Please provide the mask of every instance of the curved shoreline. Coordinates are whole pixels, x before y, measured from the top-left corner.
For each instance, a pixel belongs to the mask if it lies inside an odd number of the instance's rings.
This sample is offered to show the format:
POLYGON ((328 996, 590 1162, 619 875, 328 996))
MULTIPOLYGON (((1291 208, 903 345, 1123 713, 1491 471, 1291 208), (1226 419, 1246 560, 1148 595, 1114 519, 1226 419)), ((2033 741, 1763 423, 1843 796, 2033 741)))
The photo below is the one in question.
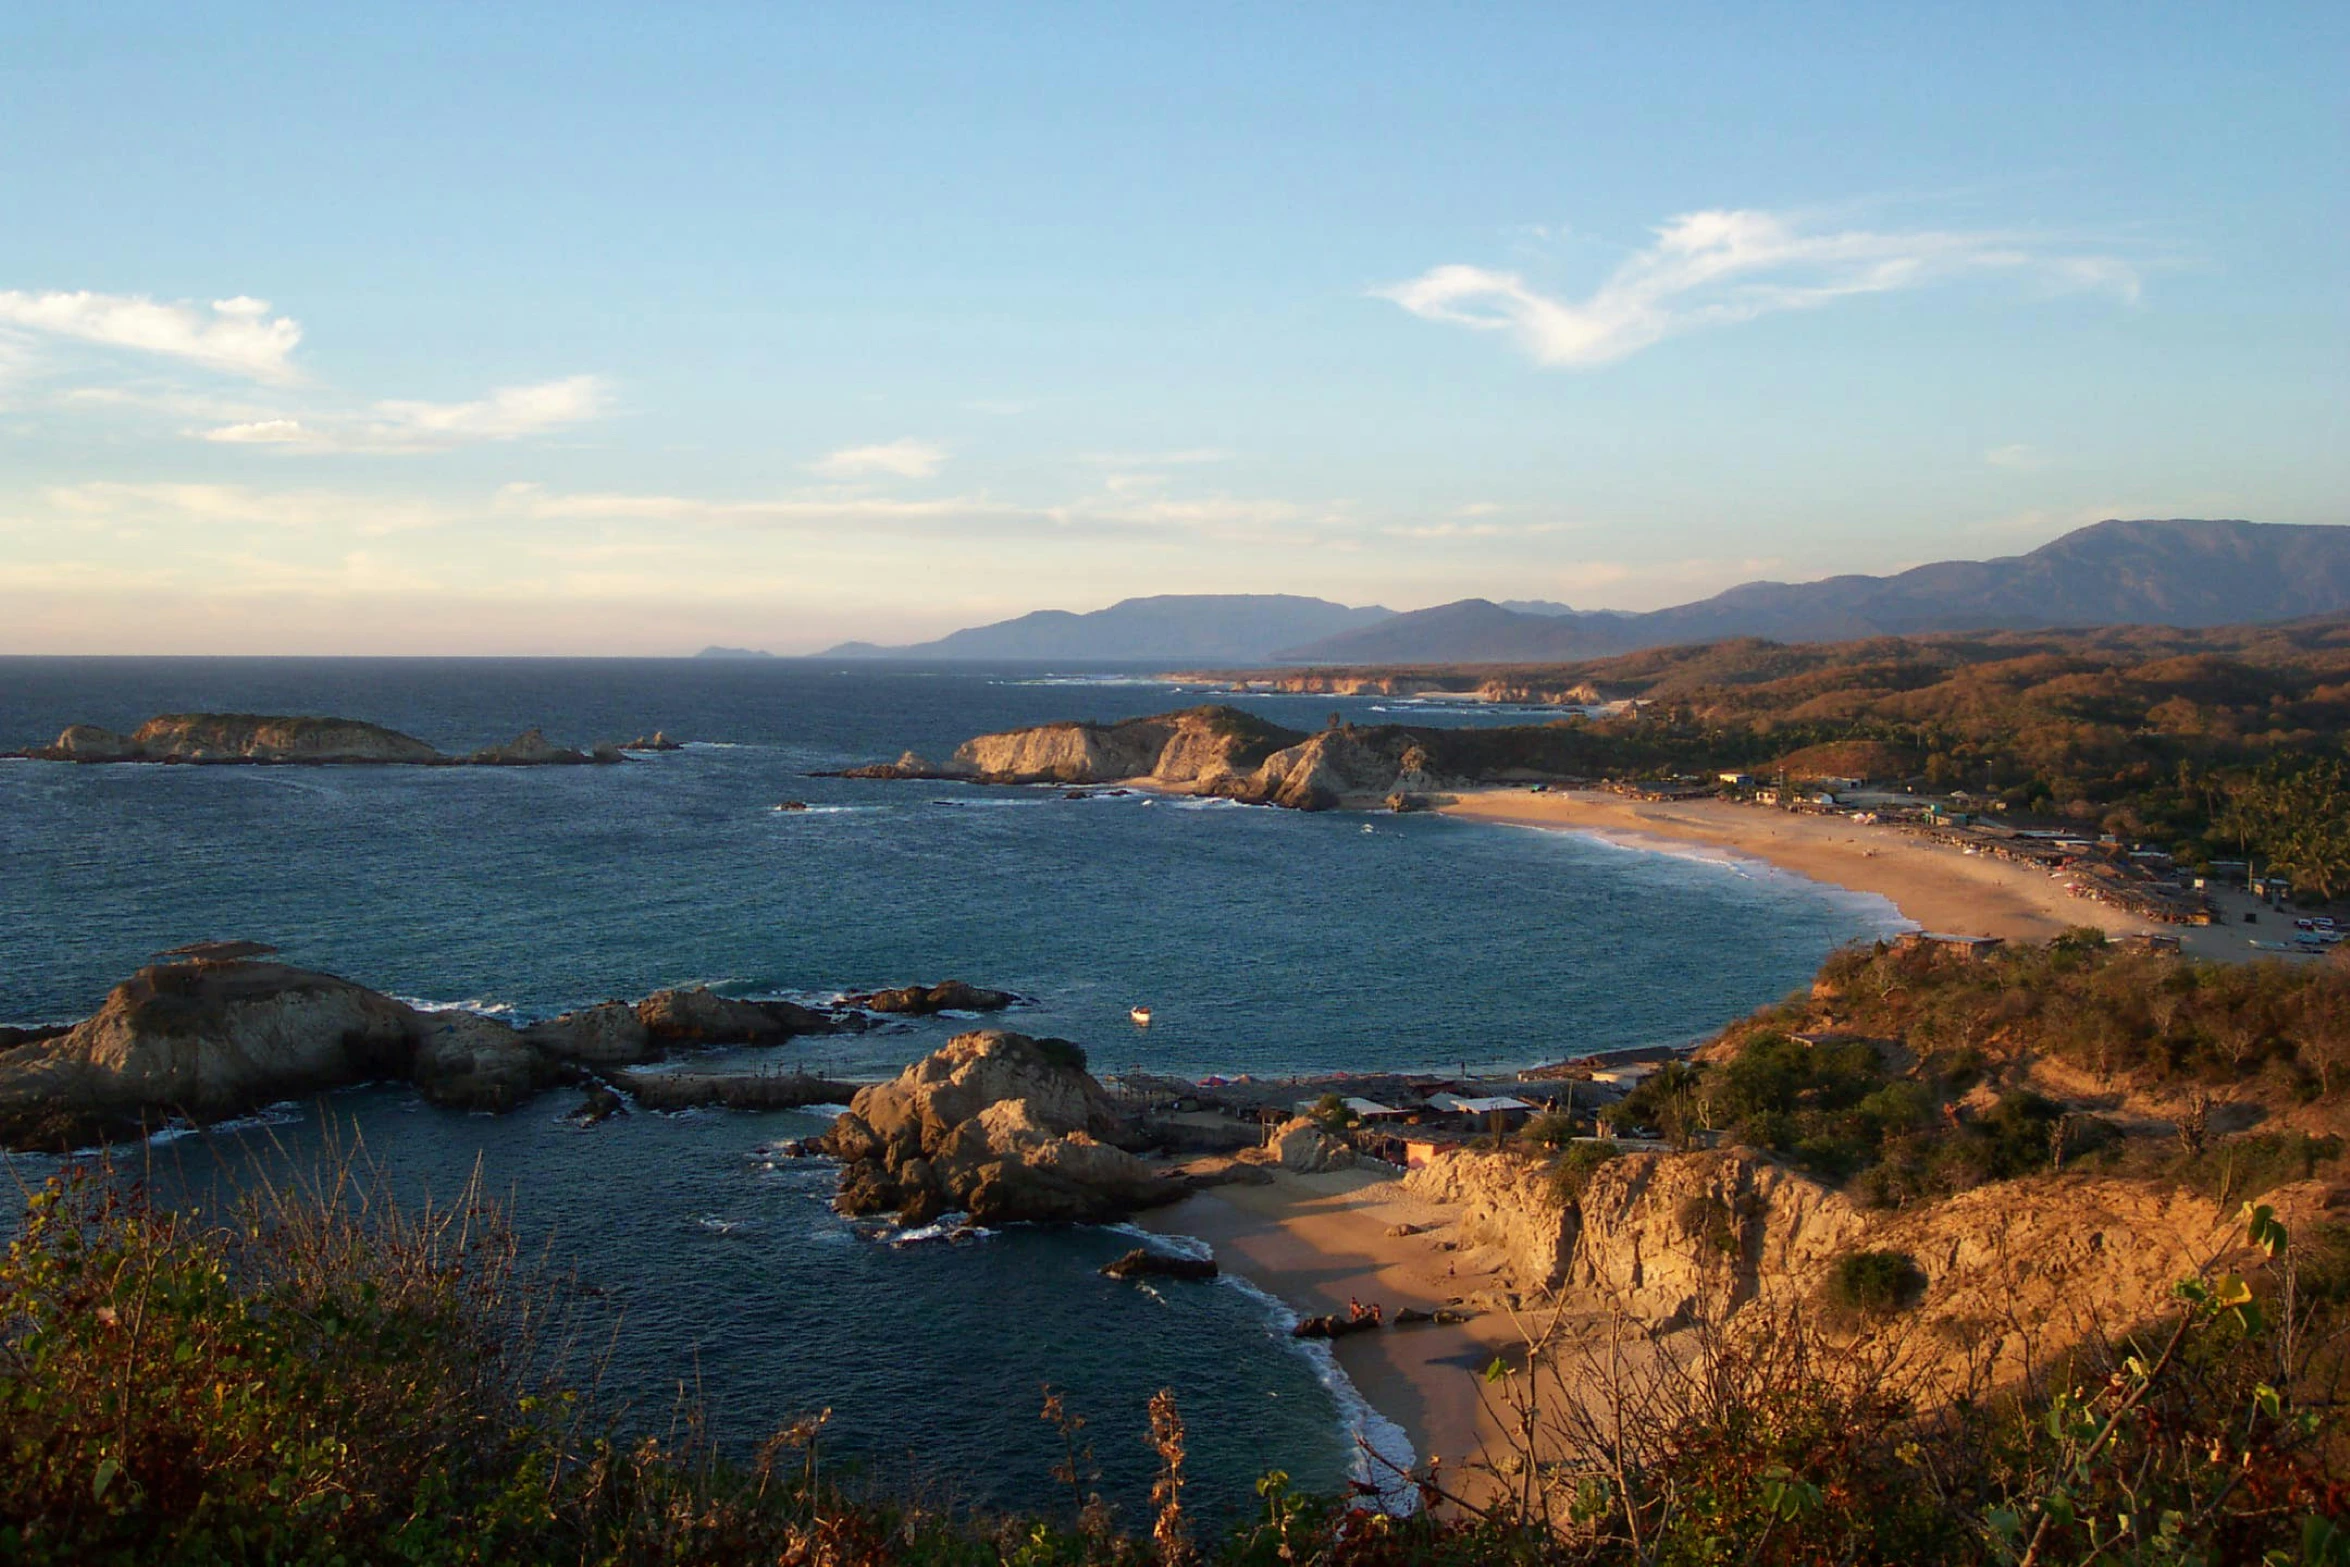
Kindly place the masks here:
POLYGON ((1439 810, 1453 818, 1576 833, 1666 853, 1700 846, 1760 862, 1830 888, 1884 897, 1911 924, 1922 929, 2023 941, 2046 940, 2073 926, 2093 925, 2112 933, 2145 929, 2147 922, 2094 900, 2072 897, 2056 880, 2014 864, 1963 854, 1887 828, 1866 828, 1842 818, 1809 816, 1713 800, 1644 802, 1592 790, 1535 794, 1521 788, 1463 792, 1439 810))

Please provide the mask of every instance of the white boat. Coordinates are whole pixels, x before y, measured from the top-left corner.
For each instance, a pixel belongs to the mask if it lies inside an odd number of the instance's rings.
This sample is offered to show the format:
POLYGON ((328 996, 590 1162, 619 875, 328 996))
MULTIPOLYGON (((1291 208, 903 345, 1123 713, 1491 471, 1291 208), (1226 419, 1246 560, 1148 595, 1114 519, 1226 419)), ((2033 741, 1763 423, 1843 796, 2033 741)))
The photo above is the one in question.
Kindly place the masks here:
POLYGON ((1129 1015, 1132 1022, 1138 1026, 1149 1027, 1152 1021, 1152 1010, 1147 1006, 1135 1006, 1130 1008, 1129 1015))

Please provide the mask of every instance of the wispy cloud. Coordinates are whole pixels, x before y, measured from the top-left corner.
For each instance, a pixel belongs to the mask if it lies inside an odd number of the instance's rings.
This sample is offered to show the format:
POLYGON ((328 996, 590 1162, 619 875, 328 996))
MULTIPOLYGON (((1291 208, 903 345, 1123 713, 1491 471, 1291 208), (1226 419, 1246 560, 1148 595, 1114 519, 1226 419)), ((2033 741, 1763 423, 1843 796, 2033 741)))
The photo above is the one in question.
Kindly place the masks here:
POLYGON ((252 418, 204 429, 202 439, 221 444, 279 446, 314 452, 415 453, 486 442, 508 441, 549 432, 597 418, 610 408, 609 386, 600 376, 579 375, 542 383, 498 389, 481 399, 452 403, 383 399, 361 414, 326 413, 252 418))
POLYGON ((905 478, 927 478, 937 473, 949 454, 941 447, 909 437, 887 443, 843 448, 807 465, 809 471, 827 479, 844 480, 881 475, 905 478))
POLYGON ((120 532, 146 531, 186 535, 188 530, 240 525, 284 529, 334 529, 367 536, 446 526, 463 518, 463 512, 432 500, 325 490, 280 490, 221 483, 93 481, 49 488, 42 492, 58 519, 120 532))
POLYGON ((302 338, 301 325, 290 317, 271 315, 267 301, 244 296, 214 301, 207 308, 191 302, 162 302, 143 296, 77 291, 30 292, 0 290, 0 326, 177 359, 264 382, 289 383, 300 379, 290 357, 302 338))
POLYGON ((2024 472, 2036 472, 2048 467, 2048 459, 2038 448, 2026 443, 2013 443, 1990 448, 1984 452, 1982 461, 1989 466, 2024 472))
POLYGON ((1533 287, 1519 274, 1460 264, 1439 266, 1414 279, 1372 291, 1425 319, 1506 335, 1541 364, 1583 368, 1610 364, 1680 333, 1790 311, 1817 309, 1845 297, 1920 288, 1970 274, 2011 274, 2058 288, 2103 290, 2134 301, 2140 288, 2137 272, 2124 258, 2075 251, 2023 234, 2002 232, 1811 230, 1793 216, 1753 210, 1714 210, 1681 215, 1657 230, 1655 243, 1625 259, 1594 292, 1580 301, 1554 297, 1533 287))

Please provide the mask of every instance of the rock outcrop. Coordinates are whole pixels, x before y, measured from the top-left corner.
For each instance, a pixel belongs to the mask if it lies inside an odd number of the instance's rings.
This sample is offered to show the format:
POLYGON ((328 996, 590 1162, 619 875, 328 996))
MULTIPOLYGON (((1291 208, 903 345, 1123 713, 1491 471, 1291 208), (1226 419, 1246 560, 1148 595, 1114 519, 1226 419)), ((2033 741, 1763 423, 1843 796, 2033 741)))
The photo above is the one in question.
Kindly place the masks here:
POLYGON ((460 1010, 419 1013, 411 1075, 427 1099, 444 1106, 501 1111, 513 1108, 561 1078, 556 1058, 525 1041, 515 1030, 496 1020, 460 1010))
POLYGON ((400 1003, 339 978, 272 963, 163 965, 142 970, 111 993, 96 1014, 57 1038, 18 1048, 0 1060, 0 1140, 46 1142, 52 1134, 120 1133, 177 1112, 204 1118, 229 1115, 278 1098, 376 1077, 407 1077, 413 1065, 421 1015, 400 1003))
MULTIPOLYGON (((131 1136, 178 1116, 210 1121, 293 1096, 371 1080, 410 1080, 435 1104, 504 1111, 555 1083, 654 1059, 676 1044, 768 1043, 837 1026, 827 1015, 783 1002, 738 1002, 700 990, 660 992, 635 1005, 615 1000, 517 1031, 496 1019, 462 1011, 421 1010, 335 976, 278 963, 240 960, 197 960, 145 968, 114 990, 94 1016, 69 1028, 17 1031, 0 1043, 0 1146, 53 1147, 131 1136)), ((839 1086, 811 1078, 757 1084, 769 1100, 838 1099, 839 1086)))
POLYGON ((1021 1220, 1098 1222, 1183 1193, 1182 1183, 1166 1181, 1110 1140, 1125 1130, 1109 1096, 1083 1068, 1082 1053, 1069 1043, 998 1031, 963 1033, 894 1080, 862 1089, 826 1136, 827 1149, 844 1163, 836 1207, 850 1215, 895 1214, 905 1223, 924 1223, 957 1209, 986 1224, 1021 1220))
POLYGON ((1345 1140, 1331 1135, 1310 1118, 1298 1117, 1285 1122, 1273 1133, 1267 1149, 1284 1169, 1297 1173, 1317 1173, 1354 1167, 1356 1160, 1354 1150, 1345 1140))
POLYGON ((570 1012, 526 1027, 520 1036, 528 1044, 559 1058, 599 1066, 618 1066, 646 1062, 659 1053, 650 1033, 630 1003, 614 1000, 570 1012))
POLYGON ((798 1035, 835 1032, 839 1026, 834 1018, 814 1009, 783 1001, 747 1001, 721 996, 705 987, 657 991, 635 1005, 635 1018, 655 1045, 742 1043, 753 1044, 773 1043, 798 1035))
POLYGON ((1745 1150, 1627 1154, 1591 1169, 1577 1197, 1562 1192, 1539 1161, 1519 1155, 1462 1150, 1443 1154, 1405 1179, 1411 1194, 1456 1208, 1458 1247, 1501 1265, 1520 1290, 1549 1292, 1569 1306, 1621 1306, 1656 1328, 1730 1315, 1755 1302, 1787 1304, 1815 1298, 1840 1259, 1860 1250, 1891 1250, 1910 1256, 1928 1281, 1914 1321, 1941 1341, 1968 1344, 1982 1364, 2003 1375, 2096 1333, 2122 1332, 2167 1308, 2172 1283, 2242 1244, 2240 1230, 2215 1203, 2195 1193, 2098 1175, 2043 1176, 1999 1182, 1897 1212, 1866 1212, 1823 1183, 1745 1150))
POLYGON ((917 985, 842 996, 840 1005, 878 1013, 926 1016, 946 1011, 978 1012, 1004 1010, 1020 999, 1013 993, 972 986, 955 978, 928 986, 917 985))
POLYGON ((944 768, 945 774, 991 783, 1102 783, 1143 777, 1163 786, 1207 793, 1245 793, 1264 759, 1306 738, 1229 707, 1207 706, 1107 725, 1071 721, 976 737, 958 748, 944 768))
POLYGON ((1203 1257, 1139 1247, 1129 1251, 1100 1269, 1105 1276, 1122 1279, 1161 1277, 1183 1280, 1207 1280, 1219 1276, 1219 1266, 1213 1255, 1203 1257))
MULTIPOLYGON (((550 742, 539 728, 531 727, 511 742, 478 750, 469 759, 474 765, 502 766, 583 765, 603 758, 550 742)), ((607 748, 610 759, 619 760, 619 752, 607 748)))
POLYGON ((622 761, 622 750, 604 745, 591 754, 553 745, 535 728, 508 745, 486 749, 469 758, 448 757, 423 741, 379 725, 334 717, 201 713, 157 716, 127 736, 85 723, 69 726, 52 745, 17 753, 32 759, 84 763, 161 763, 203 765, 556 765, 622 761))

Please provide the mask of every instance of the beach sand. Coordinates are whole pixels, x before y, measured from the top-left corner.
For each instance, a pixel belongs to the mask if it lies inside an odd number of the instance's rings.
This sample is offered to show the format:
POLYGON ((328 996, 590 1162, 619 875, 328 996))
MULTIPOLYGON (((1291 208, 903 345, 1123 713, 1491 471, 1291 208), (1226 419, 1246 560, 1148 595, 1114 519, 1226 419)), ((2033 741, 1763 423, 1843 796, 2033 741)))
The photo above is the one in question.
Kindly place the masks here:
POLYGON ((2147 930, 2148 922, 2096 901, 2071 895, 2044 871, 1935 844, 1893 828, 1863 826, 1841 817, 1807 815, 1716 800, 1645 802, 1595 790, 1533 793, 1522 788, 1466 792, 1442 808, 1447 815, 1485 822, 1597 833, 1617 841, 1666 848, 1699 845, 1745 855, 1823 883, 1885 896, 1908 918, 1929 931, 2035 941, 2055 936, 2068 927, 2090 925, 2112 932, 2147 930))
POLYGON ((1403 1428, 1421 1465, 1441 1456, 1445 1474, 1460 1475, 1492 1430, 1480 1393, 1482 1369, 1522 1340, 1507 1313, 1481 1314, 1465 1324, 1393 1326, 1393 1313, 1409 1305, 1431 1310, 1478 1291, 1506 1287, 1506 1281, 1437 1246, 1452 1236, 1452 1210, 1411 1197, 1398 1179, 1361 1170, 1304 1175, 1278 1170, 1269 1186, 1225 1185, 1199 1192, 1178 1204, 1146 1213, 1137 1222, 1156 1232, 1192 1236, 1211 1243, 1223 1268, 1271 1294, 1303 1316, 1346 1311, 1350 1299, 1383 1305, 1391 1326, 1337 1340, 1332 1346, 1337 1362, 1372 1408, 1403 1428), (1390 1235, 1392 1226, 1420 1226, 1420 1234, 1390 1235))

